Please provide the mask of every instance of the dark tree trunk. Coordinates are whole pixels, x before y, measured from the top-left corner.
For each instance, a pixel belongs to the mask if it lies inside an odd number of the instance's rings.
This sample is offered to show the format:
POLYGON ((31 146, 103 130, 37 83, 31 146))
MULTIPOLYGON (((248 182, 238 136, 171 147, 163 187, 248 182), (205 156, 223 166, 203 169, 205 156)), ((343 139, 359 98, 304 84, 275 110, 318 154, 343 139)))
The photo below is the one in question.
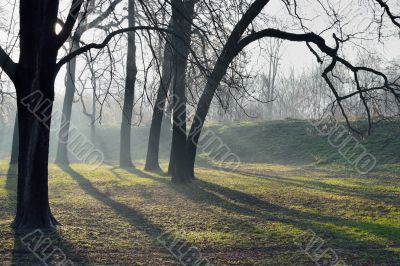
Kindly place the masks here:
POLYGON ((191 33, 191 29, 194 12, 194 5, 195 1, 190 1, 184 2, 180 0, 172 1, 173 12, 172 16, 173 22, 173 30, 175 34, 172 36, 173 58, 173 71, 174 75, 173 82, 173 129, 170 164, 169 169, 172 176, 172 182, 179 183, 191 182, 185 175, 185 161, 186 157, 185 152, 187 135, 186 130, 186 68, 190 49, 191 33))
POLYGON ((57 20, 58 8, 58 1, 21 1, 20 6, 20 53, 19 60, 13 80, 17 94, 19 146, 18 169, 17 204, 16 216, 12 226, 17 230, 22 230, 35 228, 48 229, 53 228, 57 223, 50 211, 48 196, 48 162, 49 140, 52 106, 54 98, 54 82, 57 71, 56 62, 59 45, 56 41, 54 26, 57 20))
POLYGON ((159 160, 159 148, 161 131, 163 119, 165 105, 168 93, 172 78, 172 52, 169 40, 169 38, 165 44, 164 51, 161 79, 159 88, 158 88, 156 101, 154 107, 152 119, 150 129, 148 147, 145 168, 145 170, 150 171, 160 171, 159 160))
MULTIPOLYGON (((76 58, 73 58, 67 65, 66 69, 67 71, 65 80, 65 84, 66 88, 63 106, 62 115, 60 123, 60 127, 58 137, 58 145, 55 163, 62 165, 69 165, 68 152, 68 147, 69 132, 72 113, 72 108, 75 91, 76 65, 76 58)), ((73 51, 79 48, 80 35, 76 35, 74 38, 75 41, 71 44, 72 46, 72 51, 73 51)))
MULTIPOLYGON (((20 142, 19 149, 18 172, 17 212, 12 226, 17 230, 29 230, 35 228, 49 229, 54 227, 57 223, 51 213, 48 197, 48 160, 50 124, 52 107, 52 97, 45 96, 49 101, 45 101, 45 106, 41 106, 38 113, 36 112, 32 113, 32 107, 26 107, 21 104, 21 95, 18 98, 18 114, 20 142), (36 114, 40 113, 40 117, 36 114)), ((55 80, 49 80, 48 83, 52 84, 55 80)))
POLYGON ((10 161, 10 165, 14 165, 18 163, 18 151, 19 147, 18 130, 18 115, 16 115, 15 120, 13 132, 13 137, 11 154, 10 161))
POLYGON ((197 146, 190 143, 188 142, 191 142, 191 137, 189 134, 186 146, 186 156, 187 156, 185 168, 187 178, 194 179, 195 179, 195 175, 194 171, 195 163, 196 156, 197 146))
MULTIPOLYGON (((17 90, 18 110, 19 146, 18 173, 17 210, 16 217, 13 223, 13 227, 18 230, 22 230, 34 228, 42 228, 46 229, 53 228, 57 223, 51 213, 48 198, 48 163, 49 141, 52 107, 54 96, 54 84, 55 74, 56 50, 52 51, 52 47, 46 48, 41 46, 38 51, 32 51, 42 56, 44 51, 49 55, 46 57, 41 57, 21 56, 22 60, 20 64, 17 74, 19 81, 16 85, 17 90)), ((41 45, 45 46, 43 42, 41 45)))
MULTIPOLYGON (((175 165, 176 145, 176 136, 174 139, 174 135, 173 135, 171 143, 170 156, 169 163, 168 167, 167 174, 173 176, 174 174, 175 169, 175 165)), ((174 131, 174 126, 173 129, 174 131)))
POLYGON ((194 168, 198 142, 208 112, 213 98, 217 89, 231 62, 239 53, 243 47, 239 47, 239 42, 241 39, 243 34, 252 21, 254 20, 267 4, 268 4, 269 0, 256 0, 251 5, 247 11, 236 25, 225 45, 218 59, 210 76, 209 76, 204 90, 199 101, 194 120, 189 133, 186 148, 186 155, 187 159, 186 164, 186 174, 190 178, 194 178, 194 168))
POLYGON ((186 147, 186 158, 187 158, 185 170, 188 177, 194 179, 194 169, 195 161, 197 150, 197 146, 205 120, 213 98, 214 94, 227 70, 229 65, 228 60, 227 61, 219 59, 216 64, 213 72, 208 78, 206 86, 204 92, 200 98, 196 112, 195 118, 192 123, 187 142, 186 147))
MULTIPOLYGON (((125 92, 123 108, 122 117, 120 136, 120 167, 133 167, 131 156, 131 131, 132 117, 134 98, 135 91, 136 73, 137 75, 136 56, 135 32, 128 32, 128 52, 127 56, 126 77, 125 92)), ((135 20, 134 16, 135 12, 134 0, 129 0, 129 19, 129 27, 135 26, 135 20)))

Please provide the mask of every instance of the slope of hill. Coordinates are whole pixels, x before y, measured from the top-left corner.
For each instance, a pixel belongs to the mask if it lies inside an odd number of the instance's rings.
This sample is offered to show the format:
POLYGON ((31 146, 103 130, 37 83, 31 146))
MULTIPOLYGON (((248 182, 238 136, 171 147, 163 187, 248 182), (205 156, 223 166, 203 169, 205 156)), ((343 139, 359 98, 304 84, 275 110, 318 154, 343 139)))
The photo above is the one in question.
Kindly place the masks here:
MULTIPOLYGON (((240 122, 225 124, 215 124, 208 127, 208 129, 216 133, 227 146, 244 162, 259 162, 293 164, 305 164, 319 162, 330 162, 341 163, 347 161, 339 152, 340 147, 334 147, 331 143, 339 144, 342 143, 349 149, 353 148, 355 144, 355 137, 346 146, 344 139, 350 140, 352 136, 347 134, 343 136, 337 133, 341 130, 333 130, 331 135, 324 136, 318 133, 314 126, 307 121, 297 120, 283 120, 285 121, 240 122)), ((371 136, 362 139, 356 138, 359 145, 356 151, 360 152, 364 149, 375 157, 378 164, 400 163, 400 133, 400 124, 391 122, 387 122, 376 126, 371 136)))
MULTIPOLYGON (((280 121, 264 121, 217 123, 211 123, 204 129, 220 137, 220 141, 225 145, 244 162, 253 163, 305 164, 322 163, 342 163, 347 161, 339 152, 339 148, 333 147, 329 142, 335 138, 327 136, 321 136, 308 121, 300 120, 282 120, 280 121)), ((364 148, 376 158, 378 164, 400 163, 400 123, 388 122, 375 126, 372 135, 360 141, 364 148)), ((107 161, 114 162, 118 161, 119 151, 119 127, 99 127, 96 131, 97 135, 96 144, 99 149, 103 151, 107 161)), ((132 131, 132 160, 144 160, 146 155, 148 142, 148 127, 134 127, 132 131)), ((160 159, 168 161, 171 137, 170 125, 164 125, 162 132, 160 150, 160 159)), ((11 143, 3 144, 0 153, 0 159, 5 159, 9 157, 11 143)), ((53 135, 51 143, 50 158, 54 157, 57 137, 53 135)), ((200 150, 198 162, 211 157, 208 152, 200 150)), ((9 130, 4 136, 10 138, 13 130, 9 130)), ((89 128, 84 128, 83 132, 89 137, 89 128)), ((219 144, 217 140, 210 148, 219 144)), ((346 139, 350 135, 344 135, 346 139)), ((347 147, 351 148, 351 142, 347 147)))

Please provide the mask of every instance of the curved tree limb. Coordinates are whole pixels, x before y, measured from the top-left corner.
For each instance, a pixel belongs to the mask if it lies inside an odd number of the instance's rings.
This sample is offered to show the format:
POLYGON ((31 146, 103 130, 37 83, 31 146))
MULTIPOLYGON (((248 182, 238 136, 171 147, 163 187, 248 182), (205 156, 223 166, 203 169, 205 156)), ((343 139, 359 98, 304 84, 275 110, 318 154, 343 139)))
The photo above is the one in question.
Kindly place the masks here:
POLYGON ((297 42, 305 42, 311 51, 317 58, 320 63, 322 63, 320 58, 316 52, 312 48, 309 44, 312 43, 318 47, 320 51, 329 56, 333 60, 325 69, 322 75, 335 97, 339 107, 350 129, 358 133, 358 131, 351 127, 350 122, 341 103, 345 99, 349 98, 358 94, 367 112, 368 120, 368 134, 371 134, 372 122, 372 118, 369 107, 364 95, 367 91, 387 89, 399 100, 399 94, 389 81, 386 75, 378 70, 367 67, 358 67, 351 64, 350 62, 338 55, 339 44, 344 41, 339 40, 334 34, 333 37, 336 42, 336 47, 332 48, 327 45, 324 38, 314 33, 292 33, 274 29, 265 29, 258 32, 252 33, 241 40, 238 44, 238 49, 242 50, 251 43, 262 38, 267 37, 277 38, 297 42), (351 71, 353 72, 357 91, 348 95, 341 96, 334 87, 328 76, 328 74, 332 72, 337 63, 341 63, 351 71), (378 76, 383 80, 382 86, 367 89, 363 89, 360 84, 358 78, 359 71, 366 71, 378 76))
POLYGON ((78 16, 81 8, 83 4, 83 0, 73 0, 68 15, 67 19, 62 28, 62 29, 56 38, 56 45, 59 49, 62 46, 69 37, 72 31, 78 16))
POLYGON ((17 65, 3 49, 4 48, 0 47, 0 66, 8 76, 9 76, 11 80, 14 80, 15 78, 15 74, 17 66, 17 65))
POLYGON ((397 16, 392 13, 388 5, 382 0, 375 0, 385 11, 389 17, 392 22, 398 27, 400 28, 400 21, 397 20, 400 20, 400 16, 397 16))
POLYGON ((174 34, 174 32, 168 29, 150 26, 135 26, 117 30, 112 32, 108 35, 106 37, 101 43, 94 43, 88 44, 70 53, 64 57, 58 62, 56 66, 58 71, 62 66, 73 58, 88 51, 92 49, 101 49, 105 47, 111 40, 111 39, 117 35, 128 32, 132 31, 143 30, 151 30, 160 31, 166 33, 174 34))

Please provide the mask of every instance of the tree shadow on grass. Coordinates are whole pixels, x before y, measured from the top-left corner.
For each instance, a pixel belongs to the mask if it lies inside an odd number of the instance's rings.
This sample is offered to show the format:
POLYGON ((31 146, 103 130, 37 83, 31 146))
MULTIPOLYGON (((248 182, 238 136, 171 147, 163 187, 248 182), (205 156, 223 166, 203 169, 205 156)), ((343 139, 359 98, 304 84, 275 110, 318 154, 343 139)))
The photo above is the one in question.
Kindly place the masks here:
MULTIPOLYGON (((87 258, 83 255, 84 253, 76 251, 73 245, 65 239, 63 237, 57 230, 52 232, 42 232, 42 239, 36 239, 37 242, 32 245, 39 243, 44 240, 46 240, 42 246, 40 246, 37 253, 39 257, 35 256, 22 241, 21 239, 31 232, 20 233, 14 232, 14 242, 13 249, 11 252, 12 258, 11 265, 45 265, 40 259, 40 253, 50 242, 51 244, 45 253, 51 253, 55 248, 59 248, 66 256, 66 260, 70 260, 77 265, 75 262, 79 262, 84 265, 88 262, 87 258)), ((16 205, 17 183, 17 165, 10 165, 8 170, 5 188, 8 194, 7 202, 7 215, 14 215, 16 205)), ((51 257, 45 262, 50 264, 52 258, 51 257)))
POLYGON ((65 264, 67 265, 88 265, 89 261, 85 255, 85 252, 76 250, 73 244, 66 240, 58 231, 46 232, 33 230, 32 232, 19 233, 15 233, 14 238, 14 247, 12 253, 12 260, 11 265, 21 266, 30 265, 61 265, 60 262, 66 263, 68 260, 74 264, 65 264), (35 245, 39 245, 37 247, 35 250, 35 245))
POLYGON ((388 225, 377 224, 369 222, 348 219, 307 212, 282 207, 278 205, 270 205, 272 204, 256 197, 245 193, 202 180, 197 180, 199 187, 217 194, 223 195, 224 197, 236 202, 267 212, 280 214, 281 217, 294 218, 297 220, 325 222, 339 226, 345 226, 352 227, 363 230, 375 235, 386 238, 390 240, 400 242, 400 228, 388 225))
POLYGON ((360 188, 349 187, 338 185, 329 184, 315 180, 299 180, 294 178, 290 178, 281 176, 276 176, 268 174, 236 170, 235 173, 246 176, 251 177, 258 177, 270 180, 276 182, 283 183, 289 186, 302 187, 310 189, 322 191, 332 193, 337 195, 346 196, 353 196, 367 199, 377 201, 382 201, 387 204, 390 204, 395 206, 400 207, 400 198, 396 195, 389 195, 389 192, 375 192, 371 191, 364 187, 360 188))
MULTIPOLYGON (((122 217, 128 222, 136 228, 144 233, 155 242, 157 238, 167 233, 164 229, 157 225, 153 223, 140 212, 122 203, 118 202, 114 200, 108 195, 100 191, 87 179, 82 175, 77 172, 68 166, 59 166, 62 170, 73 178, 84 191, 100 202, 113 209, 118 215, 122 217)), ((159 251, 163 253, 172 258, 171 254, 159 244, 159 251)), ((128 168, 133 172, 136 168, 128 168)), ((185 242, 191 245, 186 240, 185 242)))
POLYGON ((385 238, 394 243, 400 244, 400 228, 393 226, 343 218, 301 211, 280 206, 260 199, 252 195, 199 179, 196 179, 192 184, 185 186, 173 184, 167 179, 162 177, 151 175, 138 169, 128 169, 129 172, 144 178, 150 178, 164 184, 178 192, 183 194, 192 201, 209 204, 242 215, 247 215, 267 221, 275 221, 290 225, 305 231, 310 229, 316 232, 320 236, 339 240, 341 245, 347 245, 341 247, 352 251, 353 254, 362 253, 372 256, 382 262, 382 260, 392 265, 395 263, 400 263, 398 253, 386 249, 387 247, 376 242, 359 239, 348 230, 355 231, 364 231, 376 236, 385 238))

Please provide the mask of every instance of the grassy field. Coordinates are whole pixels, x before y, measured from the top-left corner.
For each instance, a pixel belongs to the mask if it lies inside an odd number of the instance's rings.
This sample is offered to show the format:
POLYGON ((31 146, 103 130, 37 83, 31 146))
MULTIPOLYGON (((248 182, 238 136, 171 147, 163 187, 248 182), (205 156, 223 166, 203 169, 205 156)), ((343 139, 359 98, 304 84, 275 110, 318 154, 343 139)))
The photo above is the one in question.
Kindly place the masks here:
MULTIPOLYGON (((121 169, 113 166, 106 166, 93 170, 88 166, 78 164, 63 168, 54 165, 50 165, 50 197, 53 213, 62 224, 55 233, 45 233, 55 247, 59 247, 75 265, 178 265, 178 259, 156 239, 166 232, 183 241, 187 241, 186 246, 197 247, 203 256, 215 265, 315 265, 316 260, 323 265, 317 255, 325 251, 333 252, 348 265, 400 265, 400 165, 388 165, 379 167, 376 171, 366 176, 361 176, 350 169, 332 165, 328 167, 316 166, 272 164, 243 164, 235 173, 206 168, 198 168, 196 173, 198 178, 193 184, 186 186, 172 185, 167 177, 143 171, 140 165, 134 170, 121 169), (303 237, 312 233, 324 246, 315 254, 315 245, 304 251, 309 240, 303 237)), ((9 227, 14 214, 16 181, 14 175, 0 175, 0 265, 42 265, 21 242, 22 235, 16 235, 9 227)), ((0 173, 12 172, 4 162, 0 164, 0 173)))
MULTIPOLYGON (((332 261, 343 261, 342 265, 400 265, 400 154, 399 123, 384 123, 374 129, 373 136, 359 141, 377 158, 377 165, 372 173, 365 175, 358 174, 328 142, 327 137, 318 136, 307 121, 293 121, 243 122, 220 124, 211 124, 206 128, 219 136, 232 151, 240 157, 242 163, 235 173, 213 168, 206 152, 199 152, 199 166, 196 170, 197 180, 188 186, 173 185, 165 175, 145 172, 141 164, 137 164, 137 169, 122 169, 107 164, 95 170, 88 165, 74 164, 69 167, 50 166, 50 198, 52 211, 61 224, 55 232, 44 234, 51 242, 51 248, 59 247, 75 265, 179 265, 179 247, 184 243, 180 251, 193 247, 202 253, 197 257, 208 259, 213 265, 317 265, 332 265, 332 261), (175 247, 164 245, 161 240, 166 236, 177 241, 175 247)), ((20 240, 27 234, 15 235, 9 226, 14 216, 16 186, 15 169, 10 169, 5 160, 0 162, 0 265, 43 265, 20 240)), ((107 162, 117 161, 118 147, 118 128, 98 130, 99 145, 107 155, 107 162)), ((140 128, 133 131, 133 155, 136 160, 143 160, 147 144, 147 128, 140 128)), ((169 152, 170 131, 166 128, 162 136, 161 158, 167 159, 169 152)))

